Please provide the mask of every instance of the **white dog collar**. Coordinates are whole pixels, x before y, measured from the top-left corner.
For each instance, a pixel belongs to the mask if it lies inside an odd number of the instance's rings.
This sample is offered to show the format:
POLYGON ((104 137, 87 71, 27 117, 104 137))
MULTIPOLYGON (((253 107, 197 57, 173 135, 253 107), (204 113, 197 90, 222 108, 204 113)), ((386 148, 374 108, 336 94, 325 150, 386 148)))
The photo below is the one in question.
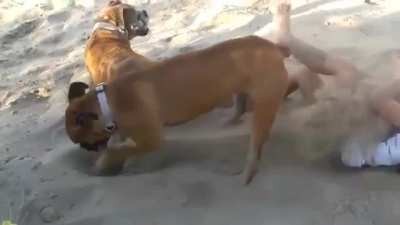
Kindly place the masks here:
POLYGON ((116 125, 113 119, 113 116, 108 103, 107 98, 105 91, 106 86, 105 85, 104 83, 101 83, 97 85, 95 89, 96 90, 96 94, 100 107, 100 109, 105 121, 105 130, 110 133, 111 133, 116 129, 116 125))
POLYGON ((93 34, 96 30, 101 29, 110 31, 114 31, 118 32, 124 36, 127 36, 127 33, 125 29, 114 25, 114 24, 108 22, 100 21, 101 22, 96 22, 92 30, 92 32, 93 34))

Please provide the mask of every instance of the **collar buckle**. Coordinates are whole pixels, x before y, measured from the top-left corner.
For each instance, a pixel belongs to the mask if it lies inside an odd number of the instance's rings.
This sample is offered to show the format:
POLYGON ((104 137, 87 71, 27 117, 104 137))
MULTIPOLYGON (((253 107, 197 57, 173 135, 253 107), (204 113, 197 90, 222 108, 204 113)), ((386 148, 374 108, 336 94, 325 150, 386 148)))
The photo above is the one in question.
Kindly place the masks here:
POLYGON ((116 129, 117 127, 115 123, 113 122, 114 123, 105 126, 105 131, 107 131, 109 133, 113 133, 116 129))

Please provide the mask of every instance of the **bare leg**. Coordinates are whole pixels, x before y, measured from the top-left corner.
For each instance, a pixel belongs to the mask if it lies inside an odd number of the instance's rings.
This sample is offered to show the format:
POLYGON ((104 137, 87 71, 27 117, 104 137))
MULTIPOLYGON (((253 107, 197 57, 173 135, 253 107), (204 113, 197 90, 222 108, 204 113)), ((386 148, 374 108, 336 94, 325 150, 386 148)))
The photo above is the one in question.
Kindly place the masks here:
POLYGON ((392 57, 394 79, 396 79, 389 84, 379 89, 371 98, 373 110, 374 108, 380 115, 386 121, 391 125, 400 128, 400 102, 399 104, 400 92, 400 51, 396 51, 392 57))
POLYGON ((309 70, 316 74, 332 75, 337 77, 337 81, 340 86, 352 88, 354 84, 355 79, 359 72, 352 64, 338 57, 330 55, 325 52, 302 41, 293 36, 290 32, 290 0, 276 0, 276 6, 272 9, 274 16, 273 21, 275 41, 277 45, 288 48, 293 55, 302 63, 309 68, 309 70))

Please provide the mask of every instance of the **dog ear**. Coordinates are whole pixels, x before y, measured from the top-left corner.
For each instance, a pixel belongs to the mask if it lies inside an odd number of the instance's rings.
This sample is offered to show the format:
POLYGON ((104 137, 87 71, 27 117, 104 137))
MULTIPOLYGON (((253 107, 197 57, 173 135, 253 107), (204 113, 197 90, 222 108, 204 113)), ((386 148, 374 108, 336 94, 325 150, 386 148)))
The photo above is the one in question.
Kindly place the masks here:
POLYGON ((108 2, 108 6, 115 6, 123 3, 119 0, 111 0, 108 2))
POLYGON ((80 82, 74 82, 72 83, 71 83, 69 88, 68 97, 69 102, 74 99, 78 97, 80 97, 84 95, 86 91, 89 87, 86 83, 80 82))

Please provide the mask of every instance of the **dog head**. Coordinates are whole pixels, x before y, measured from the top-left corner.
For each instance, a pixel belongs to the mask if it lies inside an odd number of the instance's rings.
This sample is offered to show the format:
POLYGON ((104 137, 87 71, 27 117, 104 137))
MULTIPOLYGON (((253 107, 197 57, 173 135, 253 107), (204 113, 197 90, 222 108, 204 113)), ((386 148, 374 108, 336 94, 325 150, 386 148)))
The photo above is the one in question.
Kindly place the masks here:
POLYGON ((147 35, 149 31, 148 24, 149 17, 147 11, 143 10, 136 10, 132 5, 122 3, 120 0, 111 0, 106 7, 102 9, 97 18, 98 21, 106 21, 111 23, 127 32, 128 39, 130 40, 136 36, 143 36, 147 35))
POLYGON ((73 142, 90 151, 97 151, 101 147, 105 147, 110 136, 110 135, 104 128, 104 123, 100 119, 100 110, 97 102, 96 93, 93 91, 86 93, 89 88, 87 84, 80 82, 75 82, 70 85, 68 95, 69 104, 65 112, 65 125, 67 134, 71 140, 73 142))

